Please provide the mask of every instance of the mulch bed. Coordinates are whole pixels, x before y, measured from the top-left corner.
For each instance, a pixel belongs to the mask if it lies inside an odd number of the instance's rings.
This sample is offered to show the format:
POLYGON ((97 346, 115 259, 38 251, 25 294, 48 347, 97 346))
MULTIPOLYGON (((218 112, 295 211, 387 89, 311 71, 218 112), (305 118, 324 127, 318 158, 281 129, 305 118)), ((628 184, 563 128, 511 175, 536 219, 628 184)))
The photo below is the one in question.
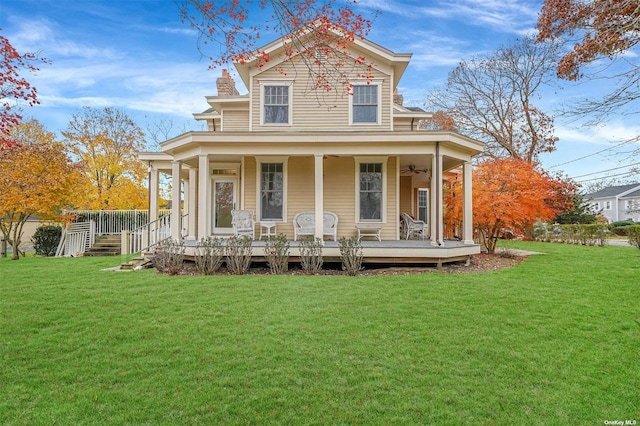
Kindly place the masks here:
MULTIPOLYGON (((473 256, 470 265, 466 266, 464 262, 445 263, 439 270, 435 265, 386 265, 364 264, 364 269, 358 274, 362 276, 385 276, 404 275, 422 273, 475 273, 490 272, 512 267, 517 265, 525 259, 528 255, 506 255, 498 253, 494 254, 483 253, 473 256)), ((344 275, 339 263, 325 264, 318 275, 344 275)), ((267 265, 262 263, 252 265, 247 275, 266 275, 270 273, 267 265)), ((188 262, 183 268, 181 275, 196 275, 195 264, 188 262)), ((305 275, 297 264, 291 264, 287 275, 305 275)), ((229 271, 223 266, 215 275, 228 275, 229 271)))

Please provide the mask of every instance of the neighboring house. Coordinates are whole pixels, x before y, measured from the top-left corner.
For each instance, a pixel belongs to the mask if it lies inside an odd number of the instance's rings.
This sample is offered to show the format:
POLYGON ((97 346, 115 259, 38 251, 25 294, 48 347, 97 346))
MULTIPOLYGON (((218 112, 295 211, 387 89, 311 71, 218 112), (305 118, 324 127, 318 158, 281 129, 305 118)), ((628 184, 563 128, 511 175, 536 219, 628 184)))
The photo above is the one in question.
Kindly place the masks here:
MULTIPOLYGON (((151 217, 157 217, 158 172, 172 175, 172 197, 183 201, 172 205, 172 218, 187 213, 182 228, 176 220, 171 220, 171 235, 175 238, 186 235, 185 240, 197 240, 212 235, 231 235, 230 211, 235 208, 254 210, 257 233, 261 221, 275 222, 277 234, 284 233, 292 241, 294 236, 293 217, 299 212, 314 211, 316 236, 323 239, 322 211, 334 212, 339 217, 337 238, 357 236, 357 227, 379 228, 381 241, 401 241, 400 216, 405 212, 426 222, 425 235, 430 239, 423 246, 437 251, 415 256, 439 259, 479 253, 480 248, 473 240, 471 182, 472 158, 483 150, 483 143, 454 132, 418 130, 418 123, 432 115, 418 108, 405 107, 395 91, 412 54, 395 53, 364 39, 357 39, 351 47, 353 58, 364 57, 374 64, 371 79, 365 80, 352 75, 353 95, 332 95, 332 108, 319 104, 315 93, 309 93, 307 67, 297 58, 286 58, 281 40, 260 48, 275 59, 258 68, 255 61, 234 64, 249 93, 240 95, 226 69, 217 80, 217 96, 205 97, 211 108, 193 116, 207 123, 207 131, 188 132, 162 143, 160 153, 139 153, 139 158, 149 164, 151 217), (443 182, 449 170, 462 169, 465 205, 461 241, 445 242, 443 220, 443 182)), ((364 256, 405 258, 412 255, 388 248, 364 256)))
POLYGON ((619 221, 630 220, 640 222, 640 183, 607 187, 598 191, 584 195, 584 200, 590 203, 592 211, 605 217, 610 223, 619 221))

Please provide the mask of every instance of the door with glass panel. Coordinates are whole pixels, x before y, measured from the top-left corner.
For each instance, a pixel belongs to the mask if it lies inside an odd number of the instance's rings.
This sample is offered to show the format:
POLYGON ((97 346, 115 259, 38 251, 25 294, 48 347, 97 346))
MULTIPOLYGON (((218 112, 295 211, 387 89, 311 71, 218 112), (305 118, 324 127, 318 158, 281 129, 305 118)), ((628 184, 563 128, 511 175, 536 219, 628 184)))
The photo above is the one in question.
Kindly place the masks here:
POLYGON ((213 230, 214 234, 228 234, 233 232, 231 211, 236 207, 236 179, 214 179, 213 184, 213 230))

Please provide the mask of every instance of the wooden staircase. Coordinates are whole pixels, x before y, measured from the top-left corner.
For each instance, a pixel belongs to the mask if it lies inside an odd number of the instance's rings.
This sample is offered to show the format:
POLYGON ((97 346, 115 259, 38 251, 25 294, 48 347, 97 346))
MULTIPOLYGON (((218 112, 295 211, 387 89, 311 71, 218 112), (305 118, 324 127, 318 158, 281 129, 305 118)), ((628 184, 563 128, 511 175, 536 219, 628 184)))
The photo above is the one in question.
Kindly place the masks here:
POLYGON ((84 256, 116 256, 121 254, 121 237, 118 235, 108 235, 104 236, 96 236, 94 245, 88 250, 84 254, 84 256))

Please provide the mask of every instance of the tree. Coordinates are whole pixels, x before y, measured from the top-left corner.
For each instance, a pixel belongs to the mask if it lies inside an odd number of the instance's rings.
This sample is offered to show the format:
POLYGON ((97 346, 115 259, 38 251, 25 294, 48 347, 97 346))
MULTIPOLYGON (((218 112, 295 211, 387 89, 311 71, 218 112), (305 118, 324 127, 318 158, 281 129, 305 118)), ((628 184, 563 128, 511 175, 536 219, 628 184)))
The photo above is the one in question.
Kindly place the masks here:
POLYGON ((428 126, 447 125, 486 143, 487 147, 486 154, 493 158, 513 157, 531 163, 536 163, 540 154, 553 151, 557 139, 554 135, 553 119, 533 104, 542 85, 550 84, 557 57, 557 46, 552 43, 537 43, 531 38, 524 38, 507 47, 502 48, 487 57, 477 57, 462 61, 449 75, 446 86, 428 93, 427 107, 441 114, 440 118, 428 126))
POLYGON ((569 50, 558 63, 557 76, 570 80, 577 80, 582 78, 607 79, 607 86, 611 88, 610 92, 598 99, 589 99, 577 105, 576 114, 593 114, 596 122, 614 113, 621 114, 636 115, 638 111, 637 103, 640 98, 640 64, 638 53, 634 51, 640 41, 640 7, 637 0, 545 0, 538 20, 539 40, 548 41, 562 41, 569 50), (588 65, 591 66, 585 75, 584 70, 588 65))
POLYGON ((595 223, 598 215, 593 212, 588 202, 584 200, 583 196, 577 192, 573 198, 573 209, 561 212, 556 217, 553 223, 564 224, 588 224, 595 223))
POLYGON ((91 209, 144 209, 147 205, 147 193, 145 188, 146 170, 145 165, 136 158, 136 152, 145 149, 144 133, 137 124, 122 111, 108 107, 101 110, 85 107, 82 112, 73 115, 66 130, 62 133, 72 154, 84 164, 87 180, 86 200, 83 207, 91 209))
POLYGON ((0 134, 7 135, 11 127, 19 123, 22 118, 20 114, 12 110, 12 106, 10 100, 17 102, 24 101, 27 105, 32 106, 38 104, 37 95, 37 90, 24 78, 20 76, 21 71, 35 72, 40 70, 32 64, 35 60, 45 63, 49 62, 44 58, 38 58, 37 53, 30 53, 20 54, 12 45, 8 39, 0 35, 0 103, 0 134))
MULTIPOLYGON (((494 253, 499 236, 506 231, 524 235, 536 220, 551 220, 560 212, 570 208, 575 186, 569 181, 560 181, 539 170, 531 163, 516 158, 490 159, 479 164, 473 172, 473 219, 477 234, 489 253, 494 253)), ((461 219, 455 215, 461 215, 462 196, 445 198, 447 210, 454 211, 453 215, 446 214, 453 223, 461 219)), ((462 194, 460 188, 454 188, 461 183, 455 182, 448 194, 462 194)))
POLYGON ((212 69, 233 62, 242 64, 256 60, 259 69, 274 59, 267 50, 260 50, 257 45, 263 32, 274 32, 280 36, 284 49, 284 59, 299 59, 302 63, 301 72, 309 75, 309 89, 315 93, 319 102, 323 103, 322 92, 349 93, 352 87, 350 81, 354 78, 371 78, 371 64, 361 56, 354 58, 347 52, 357 37, 367 36, 371 26, 371 21, 354 12, 353 7, 358 0, 349 0, 342 2, 335 0, 292 0, 263 0, 259 2, 260 10, 255 7, 251 10, 251 0, 229 0, 223 1, 201 0, 187 0, 179 6, 182 20, 198 31, 199 37, 198 46, 201 52, 211 45, 216 52, 209 56, 212 69), (261 24, 248 24, 255 15, 259 17, 261 24))
POLYGON ((14 143, 0 145, 0 229, 5 239, 13 247, 13 259, 19 259, 23 226, 29 217, 36 215, 47 218, 57 218, 62 208, 72 206, 77 199, 81 178, 80 168, 78 164, 74 164, 66 153, 64 145, 56 141, 53 133, 46 131, 40 123, 34 120, 14 126, 9 136, 14 143))

